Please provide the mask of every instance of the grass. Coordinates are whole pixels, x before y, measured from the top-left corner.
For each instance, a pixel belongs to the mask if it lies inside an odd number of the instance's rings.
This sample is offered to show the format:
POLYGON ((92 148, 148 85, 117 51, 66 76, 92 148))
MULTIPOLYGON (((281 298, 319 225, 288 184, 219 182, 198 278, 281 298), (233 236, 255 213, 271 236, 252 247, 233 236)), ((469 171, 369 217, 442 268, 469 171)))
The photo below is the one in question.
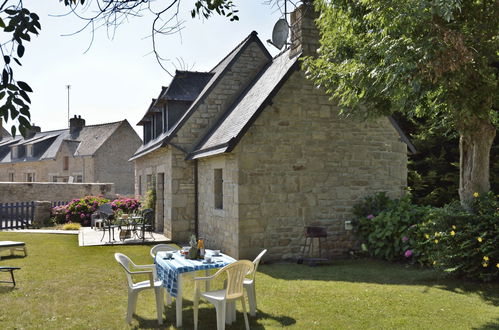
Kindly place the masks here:
MULTIPOLYGON (((289 264, 260 265, 257 279, 258 317, 250 317, 250 328, 255 329, 275 329, 285 327, 295 329, 499 329, 499 284, 483 284, 444 279, 432 271, 371 260, 345 260, 333 262, 330 266, 309 267, 305 265, 289 264)), ((0 240, 25 241, 28 248, 28 257, 7 257, 3 252, 0 266, 18 266, 23 268, 15 273, 18 286, 14 289, 0 283, 0 329, 127 329, 124 319, 127 303, 127 297, 124 273, 114 260, 113 253, 119 252, 125 253, 138 263, 150 263, 149 246, 78 247, 76 236, 14 233, 0 232, 0 240)), ((136 313, 130 328, 157 328, 153 291, 148 290, 140 294, 136 313)), ((200 329, 214 329, 216 324, 215 312, 211 304, 200 304, 200 329)), ((192 284, 186 288, 183 317, 185 329, 192 329, 192 284)), ((175 305, 166 307, 163 328, 175 329, 175 305)), ((245 328, 239 303, 237 321, 226 329, 245 328)))

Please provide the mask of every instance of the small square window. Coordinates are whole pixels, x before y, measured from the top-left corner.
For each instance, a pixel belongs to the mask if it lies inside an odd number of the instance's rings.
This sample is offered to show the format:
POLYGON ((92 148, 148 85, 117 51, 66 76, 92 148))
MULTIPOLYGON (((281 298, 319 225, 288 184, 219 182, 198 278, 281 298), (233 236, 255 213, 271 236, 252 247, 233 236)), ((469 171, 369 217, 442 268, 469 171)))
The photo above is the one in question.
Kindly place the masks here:
POLYGON ((223 174, 222 169, 214 169, 214 203, 215 209, 223 209, 223 174))

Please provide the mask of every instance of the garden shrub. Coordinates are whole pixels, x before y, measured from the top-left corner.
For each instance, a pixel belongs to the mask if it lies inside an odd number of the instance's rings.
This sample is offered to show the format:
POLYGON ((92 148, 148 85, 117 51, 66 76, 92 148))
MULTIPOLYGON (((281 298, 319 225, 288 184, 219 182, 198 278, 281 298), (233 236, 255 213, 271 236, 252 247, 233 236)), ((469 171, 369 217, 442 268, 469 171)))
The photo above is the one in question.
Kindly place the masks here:
POLYGON ((409 194, 400 199, 390 200, 384 193, 374 195, 372 198, 366 198, 363 203, 358 204, 354 207, 356 215, 364 212, 362 216, 358 218, 356 229, 359 236, 363 241, 370 255, 387 260, 397 260, 412 257, 413 251, 411 245, 409 234, 409 228, 419 221, 426 213, 429 208, 417 206, 411 203, 409 194))
POLYGON ((133 198, 120 198, 112 201, 111 204, 112 209, 116 212, 125 213, 133 213, 139 209, 141 204, 137 199, 133 198))
POLYGON ((79 230, 81 227, 82 226, 78 223, 69 222, 65 224, 62 227, 63 230, 79 230))
POLYGON ((144 209, 155 209, 156 199, 156 192, 154 188, 150 188, 146 193, 144 204, 144 209))
POLYGON ((102 197, 94 196, 87 196, 81 199, 74 199, 70 201, 67 205, 63 206, 59 206, 52 209, 52 215, 56 223, 69 223, 67 222, 79 223, 83 225, 89 225, 91 218, 91 214, 97 210, 98 206, 99 206, 110 201, 102 197))
POLYGON ((425 221, 412 228, 410 237, 414 244, 414 249, 419 262, 431 265, 448 273, 458 276, 485 281, 499 280, 499 204, 498 197, 491 192, 483 196, 476 194, 469 210, 464 209, 459 203, 451 203, 442 208, 434 208, 429 212, 425 221))
POLYGON ((456 276, 483 281, 499 280, 499 197, 491 192, 482 196, 475 193, 469 209, 463 208, 459 202, 450 203, 441 208, 417 206, 413 204, 408 195, 399 200, 391 200, 384 194, 377 194, 366 199, 354 207, 354 212, 358 218, 355 225, 358 236, 364 243, 368 252, 375 257, 390 260, 406 260, 434 267, 445 272, 456 276))

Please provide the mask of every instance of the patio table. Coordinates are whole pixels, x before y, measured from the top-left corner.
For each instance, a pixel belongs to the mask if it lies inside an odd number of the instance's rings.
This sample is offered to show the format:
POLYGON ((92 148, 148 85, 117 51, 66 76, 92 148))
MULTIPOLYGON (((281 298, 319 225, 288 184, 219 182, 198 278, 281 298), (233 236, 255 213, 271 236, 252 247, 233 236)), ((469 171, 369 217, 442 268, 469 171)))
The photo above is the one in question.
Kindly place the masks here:
POLYGON ((212 255, 212 262, 208 263, 203 260, 193 260, 187 259, 179 253, 180 251, 173 253, 173 258, 169 259, 165 258, 166 252, 164 251, 157 252, 154 263, 156 264, 158 278, 163 281, 163 285, 171 296, 176 298, 176 327, 182 327, 182 290, 183 292, 182 284, 184 277, 189 273, 204 270, 208 275, 210 269, 214 269, 221 268, 236 261, 235 259, 225 254, 221 253, 217 256, 213 256, 213 251, 209 250, 205 250, 207 255, 212 255))

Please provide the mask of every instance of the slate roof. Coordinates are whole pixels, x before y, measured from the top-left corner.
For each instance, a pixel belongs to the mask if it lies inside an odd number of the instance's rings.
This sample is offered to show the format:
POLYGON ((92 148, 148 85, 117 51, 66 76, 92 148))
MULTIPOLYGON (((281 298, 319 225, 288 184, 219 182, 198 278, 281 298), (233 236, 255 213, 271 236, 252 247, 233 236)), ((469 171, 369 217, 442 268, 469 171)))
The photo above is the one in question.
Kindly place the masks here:
POLYGON ((201 72, 181 71, 177 71, 176 74, 171 82, 169 87, 163 92, 160 98, 163 99, 169 100, 190 101, 194 101, 212 77, 214 73, 208 72, 201 72))
POLYGON ((0 126, 0 137, 9 137, 11 136, 9 132, 2 126, 1 128, 0 126))
POLYGON ((297 67, 298 56, 289 60, 289 50, 275 57, 272 61, 255 79, 252 85, 236 102, 227 112, 227 113, 195 149, 188 158, 193 159, 224 152, 229 151, 233 148, 235 144, 249 127, 254 119, 263 108, 268 100, 275 94, 288 75, 297 67))
MULTIPOLYGON (((253 31, 218 63, 214 68, 207 73, 202 73, 198 72, 193 74, 199 81, 201 76, 207 80, 205 84, 191 104, 185 113, 175 125, 167 132, 165 132, 156 138, 141 146, 130 159, 131 161, 168 144, 169 140, 195 111, 209 93, 216 85, 225 72, 229 69, 248 44, 254 41, 261 43, 257 36, 257 32, 253 31)), ((271 56, 262 44, 263 49, 267 54, 270 59, 271 56)), ((183 74, 188 71, 177 71, 177 73, 183 74)), ((168 91, 164 89, 160 95, 160 96, 168 91)), ((198 84, 196 88, 200 87, 202 84, 198 84)), ((151 103, 150 109, 155 104, 151 103)), ((194 93, 191 93, 190 95, 191 99, 194 93)), ((142 124, 143 120, 137 124, 142 124)), ((172 81, 173 84, 175 78, 172 81)))
POLYGON ((63 142, 70 142, 70 150, 73 149, 73 157, 93 156, 102 145, 116 130, 120 125, 126 122, 126 120, 116 122, 84 126, 78 133, 71 135, 68 129, 57 130, 37 133, 30 139, 25 139, 20 136, 2 140, 0 146, 0 164, 5 163, 13 163, 29 161, 35 161, 51 159, 55 159, 58 152, 63 142), (15 145, 19 146, 39 143, 43 141, 46 145, 46 149, 34 157, 26 158, 27 157, 11 160, 10 146, 15 145), (8 148, 7 154, 5 154, 5 150, 1 150, 8 148))
MULTIPOLYGON (((197 109, 200 104, 201 104, 218 82, 228 70, 247 46, 252 42, 256 42, 260 44, 264 52, 270 60, 271 56, 261 42, 257 35, 257 31, 253 31, 239 44, 223 59, 209 72, 214 74, 212 78, 207 84, 190 107, 183 116, 172 129, 170 136, 174 136, 176 132, 180 129, 186 121, 197 109)), ((162 145, 166 145, 168 141, 166 140, 162 145)))

